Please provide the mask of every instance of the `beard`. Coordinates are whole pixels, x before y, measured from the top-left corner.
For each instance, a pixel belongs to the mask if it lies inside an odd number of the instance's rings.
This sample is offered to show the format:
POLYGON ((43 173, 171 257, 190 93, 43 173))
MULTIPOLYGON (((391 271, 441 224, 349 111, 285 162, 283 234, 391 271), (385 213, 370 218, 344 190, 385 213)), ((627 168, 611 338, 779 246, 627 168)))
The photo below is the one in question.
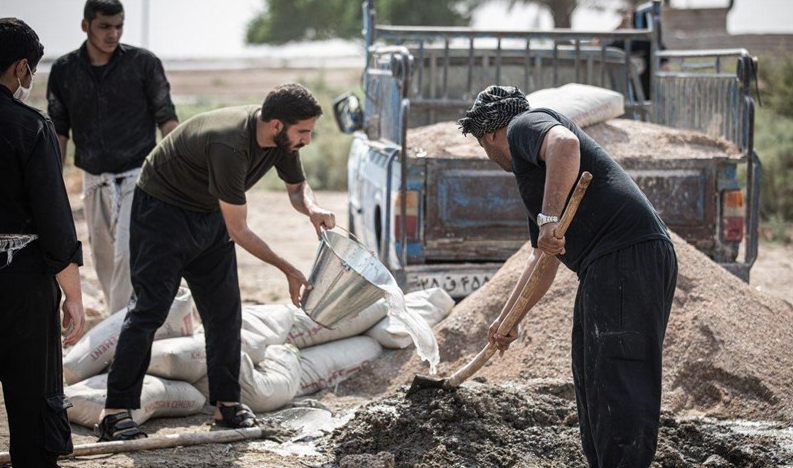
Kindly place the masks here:
POLYGON ((296 154, 300 148, 301 148, 305 145, 301 143, 295 145, 289 138, 287 132, 289 127, 285 125, 283 129, 274 137, 274 141, 277 147, 283 151, 292 154, 296 154))

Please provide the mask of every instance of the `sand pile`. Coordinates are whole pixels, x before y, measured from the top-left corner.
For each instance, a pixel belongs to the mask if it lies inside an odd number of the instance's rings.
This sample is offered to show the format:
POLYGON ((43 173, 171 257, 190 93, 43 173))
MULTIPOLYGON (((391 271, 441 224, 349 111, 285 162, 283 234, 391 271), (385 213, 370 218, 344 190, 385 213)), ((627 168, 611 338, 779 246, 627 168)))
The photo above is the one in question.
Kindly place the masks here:
MULTIPOLYGON (((607 121, 586 127, 582 129, 597 142, 616 160, 635 158, 664 160, 685 159, 696 159, 741 158, 740 150, 732 143, 722 138, 711 137, 703 133, 688 130, 676 129, 655 124, 627 119, 612 119, 607 121)), ((463 137, 456 122, 441 122, 436 124, 408 129, 408 144, 411 157, 430 156, 440 158, 454 157, 459 158, 487 158, 486 154, 472 135, 463 137)))
MULTIPOLYGON (((680 238, 673 235, 679 263, 678 285, 665 343, 664 366, 664 408, 680 415, 704 415, 722 418, 793 421, 793 316, 793 307, 784 301, 759 293, 724 270, 680 238)), ((528 379, 547 378, 571 380, 570 361, 570 337, 573 303, 578 283, 576 277, 562 266, 551 290, 523 321, 521 336, 503 357, 496 356, 476 375, 494 382, 524 382, 528 379)), ((441 352, 440 374, 448 375, 469 361, 484 345, 488 325, 500 311, 528 258, 530 248, 527 244, 507 262, 488 284, 456 306, 448 318, 435 327, 441 352)), ((364 390, 372 394, 394 389, 411 381, 414 373, 425 373, 427 369, 407 352, 389 354, 351 381, 346 388, 364 390)))
MULTIPOLYGON (((415 467, 436 468, 456 466, 465 467, 547 467, 570 468, 587 466, 580 446, 575 407, 572 400, 526 388, 472 383, 454 392, 432 389, 423 390, 409 397, 399 393, 377 400, 360 409, 348 424, 334 432, 330 443, 337 463, 345 468, 398 467, 415 467)), ((754 467, 777 466, 787 461, 773 440, 762 435, 746 436, 704 421, 680 421, 664 414, 655 467, 713 466, 724 467, 754 467)))

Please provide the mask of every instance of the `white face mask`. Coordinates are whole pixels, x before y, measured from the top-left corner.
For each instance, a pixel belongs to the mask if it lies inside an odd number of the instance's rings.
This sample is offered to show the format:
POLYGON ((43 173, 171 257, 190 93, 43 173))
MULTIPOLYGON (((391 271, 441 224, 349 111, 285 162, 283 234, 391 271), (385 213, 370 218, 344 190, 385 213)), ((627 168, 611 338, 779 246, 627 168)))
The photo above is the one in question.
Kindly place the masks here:
POLYGON ((33 82, 33 74, 28 65, 27 66, 29 71, 31 75, 31 81, 30 86, 26 88, 21 85, 21 79, 18 78, 19 87, 14 93, 13 97, 23 102, 27 100, 32 90, 33 82))

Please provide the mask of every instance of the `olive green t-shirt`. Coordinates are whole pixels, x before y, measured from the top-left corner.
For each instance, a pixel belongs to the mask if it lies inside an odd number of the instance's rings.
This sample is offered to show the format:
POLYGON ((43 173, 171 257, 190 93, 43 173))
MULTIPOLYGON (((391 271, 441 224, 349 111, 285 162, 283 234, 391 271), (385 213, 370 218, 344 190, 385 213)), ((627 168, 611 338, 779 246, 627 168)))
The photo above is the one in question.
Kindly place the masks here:
POLYGON ((147 157, 140 175, 138 186, 151 196, 184 209, 201 212, 211 212, 219 210, 219 200, 232 204, 241 205, 246 203, 245 193, 271 168, 275 167, 280 178, 287 183, 294 184, 304 181, 305 177, 299 154, 286 152, 276 147, 260 148, 256 141, 257 106, 240 106, 220 109, 199 114, 182 123, 157 145, 147 157))

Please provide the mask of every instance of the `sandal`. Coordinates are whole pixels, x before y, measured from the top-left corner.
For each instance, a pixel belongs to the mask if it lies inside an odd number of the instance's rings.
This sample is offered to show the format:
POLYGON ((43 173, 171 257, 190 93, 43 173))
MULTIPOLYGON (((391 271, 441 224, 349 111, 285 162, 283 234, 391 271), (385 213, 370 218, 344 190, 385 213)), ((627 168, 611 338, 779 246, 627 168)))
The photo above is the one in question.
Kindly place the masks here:
POLYGON ((120 441, 140 439, 149 437, 148 435, 140 429, 137 423, 132 419, 129 411, 123 411, 123 412, 107 415, 97 424, 94 427, 94 432, 97 437, 99 442, 108 441, 120 441))
POLYGON ((222 404, 218 406, 222 419, 215 419, 215 423, 232 429, 245 428, 249 428, 257 425, 256 417, 250 408, 246 405, 240 403, 236 403, 232 405, 224 405, 222 404))

